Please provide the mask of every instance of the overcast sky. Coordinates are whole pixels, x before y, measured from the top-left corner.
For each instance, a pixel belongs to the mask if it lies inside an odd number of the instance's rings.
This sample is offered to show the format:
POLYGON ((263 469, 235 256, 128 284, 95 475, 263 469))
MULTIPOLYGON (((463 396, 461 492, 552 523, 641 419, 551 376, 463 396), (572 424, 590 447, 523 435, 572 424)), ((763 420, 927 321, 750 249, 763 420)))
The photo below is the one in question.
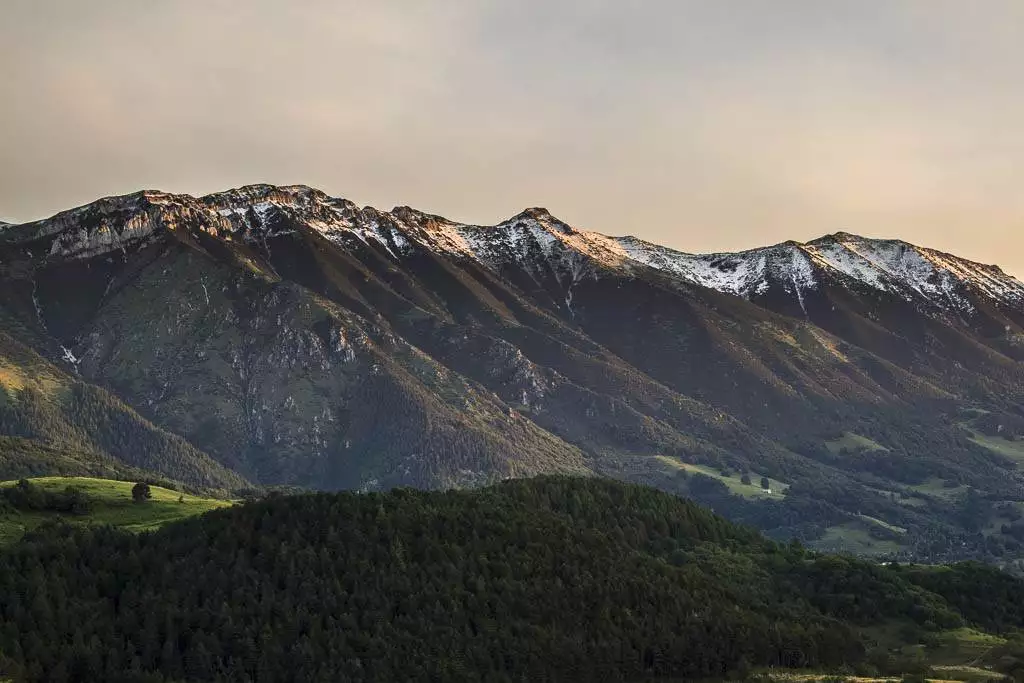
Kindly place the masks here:
POLYGON ((529 206, 543 206, 575 226, 611 234, 633 234, 689 251, 730 250, 844 231, 907 239, 1024 273, 1024 7, 1020 0, 289 0, 0 0, 0 219, 28 221, 102 196, 149 188, 200 194, 254 182, 303 183, 380 209, 405 204, 467 222, 493 223, 529 206))

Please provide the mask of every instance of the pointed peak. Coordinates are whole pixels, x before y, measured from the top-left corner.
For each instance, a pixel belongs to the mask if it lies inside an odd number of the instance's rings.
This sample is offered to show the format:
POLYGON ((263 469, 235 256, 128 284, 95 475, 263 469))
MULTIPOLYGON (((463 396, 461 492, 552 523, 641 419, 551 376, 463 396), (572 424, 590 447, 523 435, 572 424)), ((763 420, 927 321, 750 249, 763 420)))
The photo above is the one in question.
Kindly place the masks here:
POLYGON ((840 244, 846 242, 863 240, 863 238, 857 235, 843 231, 837 231, 837 232, 826 234, 806 242, 807 245, 816 246, 831 244, 840 244))
POLYGON ((891 238, 874 238, 844 231, 840 231, 831 233, 805 243, 812 246, 818 246, 826 244, 846 244, 851 243, 874 244, 905 245, 914 246, 903 240, 891 238))
POLYGON ((423 223, 427 222, 452 223, 449 219, 439 215, 433 214, 407 206, 404 205, 395 207, 389 212, 394 216, 403 221, 411 223, 423 223))
POLYGON ((320 190, 302 184, 286 185, 275 185, 263 183, 256 183, 205 195, 200 198, 204 203, 222 203, 226 201, 249 201, 272 198, 313 199, 327 199, 328 195, 320 190))
POLYGON ((517 217, 526 217, 540 220, 554 218, 548 209, 541 207, 529 207, 520 212, 517 217))
POLYGON ((145 189, 126 194, 106 196, 71 210, 72 211, 94 207, 121 206, 129 206, 155 199, 162 199, 177 196, 157 189, 145 189))
POLYGON ((825 238, 829 238, 840 241, 847 240, 861 240, 865 239, 864 237, 847 231, 836 231, 825 236, 825 238))
POLYGON ((576 232, 571 226, 552 215, 548 209, 541 207, 529 207, 502 223, 507 224, 530 220, 534 221, 550 229, 555 229, 567 235, 576 232))

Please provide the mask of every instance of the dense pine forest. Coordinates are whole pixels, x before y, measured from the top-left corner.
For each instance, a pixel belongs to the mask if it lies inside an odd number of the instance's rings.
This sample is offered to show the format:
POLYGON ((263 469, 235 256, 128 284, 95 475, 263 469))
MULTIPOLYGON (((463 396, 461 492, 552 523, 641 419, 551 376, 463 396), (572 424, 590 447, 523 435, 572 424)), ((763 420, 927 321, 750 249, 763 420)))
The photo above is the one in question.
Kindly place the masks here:
POLYGON ((977 564, 943 570, 879 565, 855 559, 809 553, 797 543, 778 544, 722 519, 691 502, 645 487, 594 479, 547 477, 509 482, 475 491, 314 494, 275 497, 178 522, 153 533, 133 534, 109 528, 53 525, 33 532, 0 554, 0 649, 4 674, 23 681, 154 681, 633 680, 653 676, 696 678, 744 677, 762 667, 804 667, 865 672, 905 671, 908 665, 870 636, 877 627, 896 627, 909 642, 966 625, 1004 634, 1024 626, 1024 583, 977 564))

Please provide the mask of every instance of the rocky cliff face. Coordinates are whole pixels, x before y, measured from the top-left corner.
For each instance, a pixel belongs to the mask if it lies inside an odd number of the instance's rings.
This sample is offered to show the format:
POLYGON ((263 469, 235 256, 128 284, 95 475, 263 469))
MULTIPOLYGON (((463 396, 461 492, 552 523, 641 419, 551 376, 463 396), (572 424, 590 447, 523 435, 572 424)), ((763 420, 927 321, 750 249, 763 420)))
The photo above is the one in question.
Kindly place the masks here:
POLYGON ((923 524, 922 505, 892 503, 924 482, 970 483, 1006 500, 1016 487, 1016 467, 958 426, 965 406, 1008 415, 1019 402, 1023 377, 1019 361, 1024 285, 996 269, 907 244, 839 235, 734 254, 691 256, 633 238, 614 238, 577 229, 536 207, 493 226, 464 225, 406 207, 381 212, 307 187, 256 185, 197 198, 150 191, 106 199, 38 222, 0 229, 0 305, 20 340, 48 356, 68 374, 111 392, 153 422, 252 481, 329 488, 371 489, 395 485, 461 486, 541 472, 600 473, 689 490, 685 472, 709 472, 755 497, 733 506, 774 529, 804 524, 816 515, 843 525, 874 509, 900 528, 923 524), (785 500, 739 486, 741 472, 789 485, 785 500), (835 455, 847 433, 863 438, 855 458, 835 455), (829 511, 805 512, 810 500, 829 511))

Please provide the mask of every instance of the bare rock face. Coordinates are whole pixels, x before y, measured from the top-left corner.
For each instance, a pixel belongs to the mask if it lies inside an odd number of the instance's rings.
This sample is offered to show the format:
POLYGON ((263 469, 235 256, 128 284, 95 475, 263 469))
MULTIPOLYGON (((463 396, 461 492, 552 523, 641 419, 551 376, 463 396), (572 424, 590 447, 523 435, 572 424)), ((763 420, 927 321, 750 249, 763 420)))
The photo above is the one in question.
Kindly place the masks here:
POLYGON ((894 504, 923 481, 961 482, 1006 497, 1019 479, 1013 464, 964 436, 963 407, 1003 416, 1017 410, 1024 384, 1024 284, 998 269, 899 241, 868 239, 845 233, 731 254, 692 255, 629 237, 612 237, 571 227, 542 208, 532 208, 493 226, 466 225, 404 206, 383 212, 303 186, 254 185, 197 198, 152 191, 109 198, 29 224, 0 226, 0 319, 6 331, 76 380, 107 391, 153 424, 251 482, 365 490, 396 485, 466 486, 539 473, 608 474, 698 496, 685 473, 743 472, 785 483, 790 494, 751 501, 721 497, 722 509, 771 529, 845 523, 872 508, 898 528, 923 528, 933 503, 894 504), (833 453, 847 433, 879 446, 848 459, 833 453))

